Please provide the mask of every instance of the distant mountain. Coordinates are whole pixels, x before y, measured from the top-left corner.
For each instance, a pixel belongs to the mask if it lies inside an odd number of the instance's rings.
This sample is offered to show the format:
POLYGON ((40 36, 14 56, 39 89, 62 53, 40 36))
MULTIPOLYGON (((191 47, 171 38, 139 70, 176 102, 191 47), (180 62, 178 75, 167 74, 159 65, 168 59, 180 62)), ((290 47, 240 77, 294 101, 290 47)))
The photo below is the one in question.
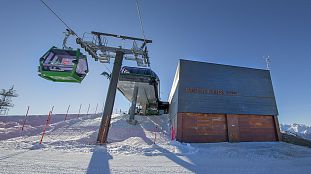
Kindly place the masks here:
POLYGON ((295 124, 281 124, 280 127, 281 131, 286 132, 286 133, 302 137, 303 138, 311 140, 311 126, 308 126, 303 124, 299 124, 293 123, 295 124))

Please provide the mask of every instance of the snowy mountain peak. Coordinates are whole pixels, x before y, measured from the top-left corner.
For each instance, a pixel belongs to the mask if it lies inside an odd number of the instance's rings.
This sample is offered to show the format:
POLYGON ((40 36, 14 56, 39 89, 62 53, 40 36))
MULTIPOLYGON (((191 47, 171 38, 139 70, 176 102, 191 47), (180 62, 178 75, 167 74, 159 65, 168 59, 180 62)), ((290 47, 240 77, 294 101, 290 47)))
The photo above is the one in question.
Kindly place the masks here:
POLYGON ((307 139, 311 139, 311 126, 306 126, 308 125, 293 123, 295 124, 282 124, 280 125, 281 131, 286 132, 290 134, 297 135, 307 139))

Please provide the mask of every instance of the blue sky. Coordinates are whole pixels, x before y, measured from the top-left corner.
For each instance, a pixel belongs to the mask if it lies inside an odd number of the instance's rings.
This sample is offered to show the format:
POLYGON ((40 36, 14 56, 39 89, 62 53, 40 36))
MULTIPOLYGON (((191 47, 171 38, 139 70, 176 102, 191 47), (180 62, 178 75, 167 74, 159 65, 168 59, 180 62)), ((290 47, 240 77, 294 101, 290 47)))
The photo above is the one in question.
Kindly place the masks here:
MULTIPOLYGON (((272 60, 271 71, 274 88, 279 111, 279 119, 281 123, 292 123, 296 122, 311 125, 311 83, 310 79, 311 71, 311 1, 305 0, 238 0, 234 1, 228 0, 203 0, 199 1, 163 0, 152 1, 140 0, 141 12, 143 17, 146 36, 154 41, 149 48, 151 60, 151 67, 159 76, 161 80, 161 99, 166 100, 170 91, 178 60, 182 58, 217 63, 258 68, 265 68, 265 62, 263 56, 270 55, 272 60)), ((108 84, 108 80, 98 74, 106 70, 104 65, 94 61, 89 57, 89 74, 81 84, 55 83, 41 79, 37 75, 38 59, 53 45, 61 48, 65 26, 41 4, 40 0, 11 0, 2 2, 0 8, 0 35, 1 41, 0 45, 1 53, 0 60, 1 70, 0 88, 9 88, 14 84, 16 89, 20 96, 14 100, 15 107, 9 113, 13 115, 24 114, 29 104, 30 108, 30 114, 46 114, 53 105, 56 113, 64 113, 68 105, 71 104, 71 112, 77 112, 81 103, 83 105, 82 112, 86 112, 88 104, 91 104, 91 112, 94 112, 97 102, 100 110, 106 95, 108 84)), ((57 0, 45 0, 49 5, 68 23, 75 32, 81 35, 85 32, 98 31, 133 36, 142 37, 135 5, 135 0, 69 0, 65 1, 57 0)), ((116 99, 115 108, 127 110, 130 105, 123 96, 118 94, 116 99)), ((68 42, 74 48, 78 48, 73 39, 68 42)), ((124 61, 124 65, 132 65, 130 61, 124 61)))

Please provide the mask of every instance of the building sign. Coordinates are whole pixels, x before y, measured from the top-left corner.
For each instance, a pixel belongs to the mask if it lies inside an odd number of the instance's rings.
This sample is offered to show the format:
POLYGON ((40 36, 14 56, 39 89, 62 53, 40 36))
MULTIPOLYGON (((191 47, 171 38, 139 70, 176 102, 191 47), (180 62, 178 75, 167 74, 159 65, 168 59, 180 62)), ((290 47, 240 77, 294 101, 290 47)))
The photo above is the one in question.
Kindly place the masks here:
POLYGON ((188 93, 206 94, 215 95, 225 95, 232 96, 236 96, 239 94, 236 91, 228 90, 215 89, 199 88, 185 88, 185 92, 188 93))

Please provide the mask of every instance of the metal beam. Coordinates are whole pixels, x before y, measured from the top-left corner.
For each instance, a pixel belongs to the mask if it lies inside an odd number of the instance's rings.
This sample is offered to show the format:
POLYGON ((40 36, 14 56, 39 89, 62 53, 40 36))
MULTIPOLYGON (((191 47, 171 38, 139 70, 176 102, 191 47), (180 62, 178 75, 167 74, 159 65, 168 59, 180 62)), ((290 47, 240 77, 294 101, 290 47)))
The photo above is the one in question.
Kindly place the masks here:
POLYGON ((92 31, 91 33, 98 36, 102 36, 100 35, 114 37, 123 39, 134 40, 140 41, 148 43, 152 43, 152 40, 145 39, 133 37, 126 36, 113 34, 105 33, 98 32, 92 31))
POLYGON ((106 98, 105 105, 101 122, 100 130, 99 131, 97 141, 99 144, 103 144, 107 143, 108 132, 109 130, 111 118, 111 116, 113 109, 117 87, 118 80, 123 59, 124 54, 122 51, 118 51, 117 50, 116 55, 114 62, 113 70, 112 70, 110 82, 106 98))
MULTIPOLYGON (((92 48, 96 48, 96 47, 102 51, 105 51, 116 52, 120 50, 123 50, 121 51, 125 54, 133 54, 133 51, 130 49, 118 48, 106 46, 97 46, 92 48)), ((138 54, 143 54, 144 52, 142 51, 138 51, 138 54)))

